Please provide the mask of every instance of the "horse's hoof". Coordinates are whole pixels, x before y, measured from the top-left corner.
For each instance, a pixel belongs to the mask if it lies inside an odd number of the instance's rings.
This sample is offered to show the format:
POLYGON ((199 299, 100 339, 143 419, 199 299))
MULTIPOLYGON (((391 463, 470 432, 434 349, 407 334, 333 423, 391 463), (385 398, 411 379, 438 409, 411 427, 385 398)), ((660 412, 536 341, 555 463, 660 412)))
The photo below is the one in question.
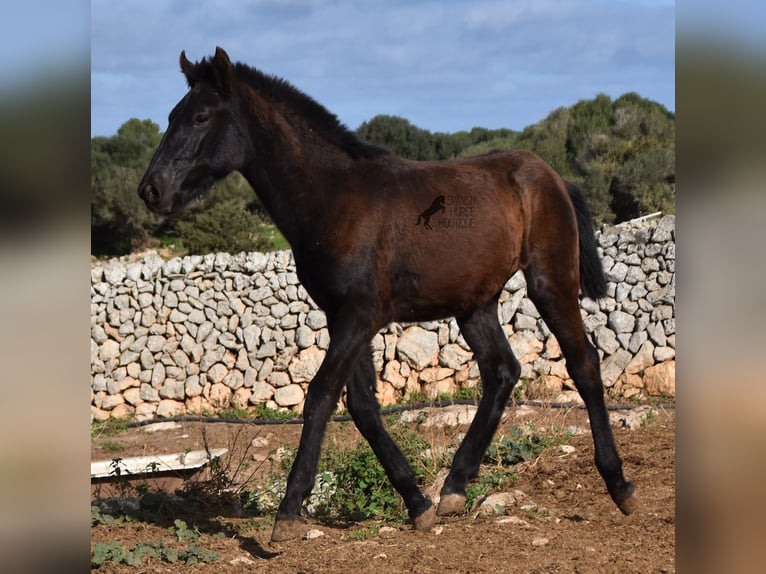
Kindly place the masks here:
POLYGON ((435 521, 436 511, 433 505, 431 505, 422 513, 414 518, 413 521, 414 528, 419 531, 429 531, 433 526, 435 521))
POLYGON ((271 537, 271 542, 281 542, 302 537, 307 532, 307 523, 301 518, 292 518, 288 519, 276 519, 274 525, 271 537))
POLYGON ((465 495, 454 493, 446 494, 441 495, 437 511, 438 515, 442 516, 455 514, 461 512, 464 507, 466 499, 465 495))
POLYGON ((622 501, 617 503, 619 510, 625 515, 629 515, 636 511, 640 505, 640 499, 634 491, 628 498, 622 501))

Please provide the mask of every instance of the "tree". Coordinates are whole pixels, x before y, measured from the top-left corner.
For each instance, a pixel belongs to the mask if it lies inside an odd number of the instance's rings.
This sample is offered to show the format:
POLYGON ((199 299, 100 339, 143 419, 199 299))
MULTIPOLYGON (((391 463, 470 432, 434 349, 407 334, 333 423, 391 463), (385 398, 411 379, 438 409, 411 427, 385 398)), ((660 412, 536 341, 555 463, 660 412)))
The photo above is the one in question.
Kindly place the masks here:
POLYGON ((160 218, 150 212, 137 195, 137 187, 154 151, 161 140, 160 126, 149 120, 130 119, 122 125, 115 136, 92 138, 91 143, 91 251, 98 255, 115 255, 127 253, 141 246, 161 223, 160 218))

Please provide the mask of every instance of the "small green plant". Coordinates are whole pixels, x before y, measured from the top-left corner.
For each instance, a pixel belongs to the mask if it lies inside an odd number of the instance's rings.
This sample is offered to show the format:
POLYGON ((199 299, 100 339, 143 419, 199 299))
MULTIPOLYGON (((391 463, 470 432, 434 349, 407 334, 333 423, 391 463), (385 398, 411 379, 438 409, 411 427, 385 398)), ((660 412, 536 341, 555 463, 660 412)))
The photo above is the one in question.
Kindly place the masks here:
POLYGON ((147 558, 159 559, 172 564, 178 562, 188 565, 193 565, 203 563, 211 563, 218 560, 218 554, 195 545, 191 545, 184 550, 180 551, 174 548, 166 546, 163 541, 141 542, 131 548, 125 547, 120 541, 96 542, 92 548, 91 565, 96 568, 108 563, 123 564, 134 567, 141 567, 147 558))
POLYGON ((186 522, 180 519, 176 519, 173 526, 169 528, 170 532, 180 541, 194 541, 200 539, 202 535, 199 531, 196 526, 194 528, 190 529, 186 522))
POLYGON ((455 393, 454 398, 458 400, 469 400, 478 401, 481 396, 481 382, 474 387, 462 387, 455 393))
POLYGON ((526 377, 521 377, 517 383, 514 387, 512 393, 511 401, 515 403, 522 401, 526 398, 526 391, 528 386, 530 382, 530 379, 526 377))
POLYGON ((361 443, 350 451, 330 448, 320 468, 320 474, 329 470, 332 474, 334 484, 330 496, 323 496, 315 505, 317 517, 328 520, 348 520, 359 521, 369 519, 382 519, 390 521, 403 521, 406 517, 401 499, 390 483, 382 467, 370 447, 365 443, 361 443))
POLYGON ((501 466, 510 466, 527 461, 541 454, 547 448, 565 442, 564 436, 549 436, 538 433, 534 427, 526 429, 514 425, 509 428, 507 433, 498 440, 490 444, 485 453, 484 458, 485 463, 501 466))
POLYGON ((108 526, 123 524, 127 520, 127 516, 123 514, 116 516, 106 511, 95 505, 91 505, 91 526, 95 526, 101 524, 108 526))

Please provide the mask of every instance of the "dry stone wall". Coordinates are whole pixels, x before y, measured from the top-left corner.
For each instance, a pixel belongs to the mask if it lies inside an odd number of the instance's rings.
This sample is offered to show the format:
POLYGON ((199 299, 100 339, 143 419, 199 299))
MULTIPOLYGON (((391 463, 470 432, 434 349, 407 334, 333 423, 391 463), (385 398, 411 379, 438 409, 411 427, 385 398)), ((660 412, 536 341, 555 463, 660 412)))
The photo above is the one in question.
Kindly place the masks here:
MULTIPOLYGON (((122 418, 143 419, 188 414, 215 414, 226 408, 250 409, 262 403, 273 409, 301 411, 308 383, 323 360, 330 341, 325 318, 299 282, 290 250, 271 253, 212 254, 163 260, 153 251, 136 261, 116 259, 91 265, 91 408, 93 419, 122 418)), ((660 219, 606 228, 596 234, 608 281, 608 297, 598 301, 582 300, 584 323, 602 359, 602 372, 607 392, 616 399, 675 394, 675 219, 669 216, 660 219)), ((371 345, 378 376, 377 395, 382 404, 394 403, 415 394, 433 397, 478 385, 479 371, 454 319, 412 324, 394 323, 377 333, 371 345)), ((508 281, 500 298, 499 317, 515 354, 522 363, 522 384, 527 395, 560 401, 577 400, 557 343, 526 295, 524 279, 519 272, 508 281)))

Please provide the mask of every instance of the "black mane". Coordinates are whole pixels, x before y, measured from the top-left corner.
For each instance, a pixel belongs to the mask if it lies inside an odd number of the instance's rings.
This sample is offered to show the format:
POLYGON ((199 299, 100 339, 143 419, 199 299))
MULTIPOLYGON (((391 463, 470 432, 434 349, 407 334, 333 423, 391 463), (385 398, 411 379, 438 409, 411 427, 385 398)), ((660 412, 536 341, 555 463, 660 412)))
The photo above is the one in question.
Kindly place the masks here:
MULTIPOLYGON (((360 158, 371 158, 390 153, 387 149, 370 144, 358 138, 356 134, 341 122, 336 116, 315 100, 282 78, 264 73, 251 66, 239 62, 232 65, 238 79, 254 88, 266 97, 286 104, 299 115, 304 117, 327 137, 329 141, 333 142, 355 159, 360 158)), ((211 59, 203 59, 195 65, 195 79, 201 82, 215 84, 214 66, 211 59)))

